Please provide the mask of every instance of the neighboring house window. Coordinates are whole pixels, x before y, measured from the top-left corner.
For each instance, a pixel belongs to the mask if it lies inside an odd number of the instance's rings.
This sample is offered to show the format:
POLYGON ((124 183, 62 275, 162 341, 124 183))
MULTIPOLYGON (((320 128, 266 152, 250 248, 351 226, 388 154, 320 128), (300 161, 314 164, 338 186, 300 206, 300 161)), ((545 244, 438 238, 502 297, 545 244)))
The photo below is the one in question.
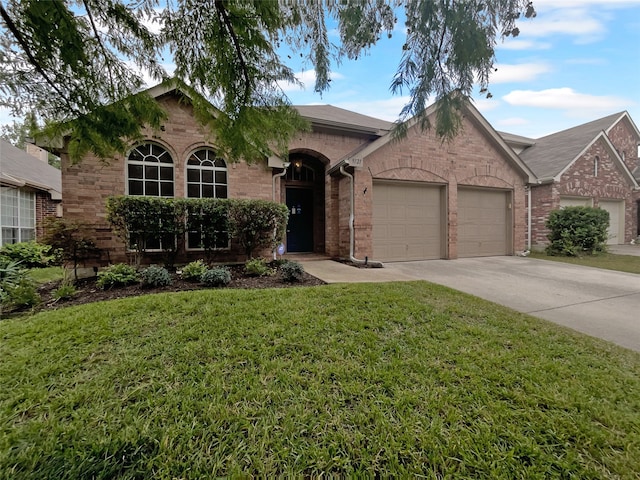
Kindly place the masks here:
POLYGON ((599 162, 599 157, 597 156, 595 156, 594 161, 594 176, 596 177, 598 176, 599 162))
POLYGON ((127 159, 128 191, 129 195, 157 196, 168 197, 174 196, 174 171, 173 160, 169 152, 159 145, 152 143, 144 143, 134 148, 129 154, 127 159))
POLYGON ((0 187, 0 245, 10 244, 28 241, 35 239, 35 193, 8 187, 0 187))
MULTIPOLYGON (((204 148, 196 151, 190 156, 187 162, 187 198, 227 198, 228 194, 227 165, 224 159, 217 157, 215 151, 209 148, 204 148)), ((229 248, 229 235, 224 226, 207 225, 205 229, 201 225, 190 230, 187 235, 187 249, 220 249, 229 248)))
MULTIPOLYGON (((167 150, 155 143, 144 143, 137 146, 129 153, 127 160, 128 194, 135 196, 151 196, 174 197, 174 165, 172 157, 167 150)), ((175 243, 175 238, 171 236, 166 238, 145 238, 144 250, 162 250, 170 247, 170 243, 175 243)))

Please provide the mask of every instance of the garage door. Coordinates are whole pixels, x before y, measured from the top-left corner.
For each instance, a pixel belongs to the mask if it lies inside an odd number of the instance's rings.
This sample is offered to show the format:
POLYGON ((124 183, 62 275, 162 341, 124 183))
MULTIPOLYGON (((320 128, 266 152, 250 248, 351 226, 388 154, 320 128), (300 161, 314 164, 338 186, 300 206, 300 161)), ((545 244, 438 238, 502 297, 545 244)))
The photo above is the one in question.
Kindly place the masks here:
POLYGON ((401 183, 382 183, 376 182, 373 186, 373 252, 375 260, 386 261, 404 261, 442 258, 442 187, 425 184, 401 183))
POLYGON ((502 255, 512 254, 510 228, 511 223, 508 213, 508 203, 510 196, 509 192, 502 191, 464 188, 459 188, 458 193, 458 257, 468 257, 502 255))
POLYGON ((560 208, 578 206, 582 207, 589 206, 589 207, 593 205, 592 199, 589 197, 560 197, 560 208))
POLYGON ((610 219, 610 223, 608 231, 608 239, 607 243, 615 245, 624 243, 624 200, 599 200, 599 207, 608 211, 610 219))

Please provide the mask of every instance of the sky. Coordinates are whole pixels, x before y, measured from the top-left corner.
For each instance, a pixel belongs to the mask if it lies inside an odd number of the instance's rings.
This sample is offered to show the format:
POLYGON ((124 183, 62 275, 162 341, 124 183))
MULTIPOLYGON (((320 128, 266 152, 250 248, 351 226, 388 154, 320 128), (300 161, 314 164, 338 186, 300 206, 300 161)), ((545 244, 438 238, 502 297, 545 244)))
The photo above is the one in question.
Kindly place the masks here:
MULTIPOLYGON (((487 99, 477 91, 473 103, 496 130, 536 138, 622 111, 627 111, 640 129, 640 0, 533 0, 537 18, 518 20, 519 36, 498 41, 496 52, 496 72, 490 79, 491 99, 487 99)), ((314 76, 312 71, 301 71, 298 76, 306 85, 305 91, 289 85, 286 92, 294 105, 328 104, 391 121, 395 121, 408 98, 390 94, 389 86, 400 59, 403 32, 398 30, 389 41, 385 37, 367 56, 333 67, 331 89, 321 96, 313 92, 314 76)))
MULTIPOLYGON (((477 91, 473 103, 496 130, 536 138, 622 111, 627 110, 640 129, 640 0, 533 0, 537 15, 534 19, 522 19, 517 23, 521 35, 499 40, 496 51, 496 72, 490 79, 489 89, 493 98, 487 99, 477 91)), ((305 85, 304 90, 289 84, 283 87, 293 105, 328 104, 394 122, 407 101, 407 97, 392 95, 389 88, 401 56, 404 33, 400 22, 390 40, 383 35, 382 40, 365 56, 333 66, 331 88, 321 96, 313 91, 315 76, 312 69, 303 70, 301 66, 292 65, 298 72, 297 76, 305 85)), ((0 125, 12 121, 7 112, 0 109, 0 125)), ((332 32, 337 43, 337 34, 332 32)))

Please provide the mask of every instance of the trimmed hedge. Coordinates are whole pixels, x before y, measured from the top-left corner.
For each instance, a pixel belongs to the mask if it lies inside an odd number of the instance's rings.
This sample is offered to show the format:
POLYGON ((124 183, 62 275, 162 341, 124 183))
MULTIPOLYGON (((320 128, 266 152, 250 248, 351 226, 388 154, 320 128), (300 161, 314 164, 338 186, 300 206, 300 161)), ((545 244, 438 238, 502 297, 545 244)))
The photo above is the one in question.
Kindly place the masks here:
POLYGON ((578 256, 585 253, 592 254, 605 251, 608 237, 609 214, 606 210, 598 208, 575 206, 552 211, 545 225, 551 230, 548 236, 551 243, 546 250, 549 255, 566 256, 578 256))
POLYGON ((140 257, 144 255, 150 239, 162 239, 162 250, 169 253, 167 259, 171 262, 184 243, 186 232, 198 232, 200 240, 200 246, 206 250, 212 250, 228 244, 230 239, 235 239, 250 259, 256 249, 269 247, 274 248, 283 238, 288 218, 288 210, 285 205, 269 201, 244 199, 185 199, 131 196, 114 196, 107 199, 107 219, 115 232, 137 251, 140 257))

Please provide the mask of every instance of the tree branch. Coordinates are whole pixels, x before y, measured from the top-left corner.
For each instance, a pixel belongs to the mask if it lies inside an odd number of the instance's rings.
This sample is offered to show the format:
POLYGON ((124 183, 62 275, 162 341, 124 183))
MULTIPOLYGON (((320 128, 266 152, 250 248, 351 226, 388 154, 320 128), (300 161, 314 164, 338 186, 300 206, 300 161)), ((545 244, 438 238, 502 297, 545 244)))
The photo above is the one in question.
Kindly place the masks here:
POLYGON ((40 64, 30 51, 29 46, 15 24, 2 4, 0 4, 0 16, 4 21, 8 29, 19 43, 31 64, 44 79, 49 86, 62 98, 72 112, 78 115, 83 114, 75 108, 53 80, 48 75, 40 64))
POLYGON ((83 0, 83 4, 87 13, 89 19, 95 36, 98 43, 102 51, 105 58, 105 67, 108 73, 111 90, 115 93, 115 86, 111 69, 109 66, 109 58, 106 47, 104 45, 100 37, 99 33, 95 24, 94 19, 88 4, 87 4, 86 0, 83 0))
POLYGON ((243 55, 240 43, 224 5, 223 0, 215 0, 215 6, 230 36, 237 55, 245 82, 245 88, 244 97, 245 103, 249 100, 251 88, 250 90, 251 83, 248 68, 243 55))

